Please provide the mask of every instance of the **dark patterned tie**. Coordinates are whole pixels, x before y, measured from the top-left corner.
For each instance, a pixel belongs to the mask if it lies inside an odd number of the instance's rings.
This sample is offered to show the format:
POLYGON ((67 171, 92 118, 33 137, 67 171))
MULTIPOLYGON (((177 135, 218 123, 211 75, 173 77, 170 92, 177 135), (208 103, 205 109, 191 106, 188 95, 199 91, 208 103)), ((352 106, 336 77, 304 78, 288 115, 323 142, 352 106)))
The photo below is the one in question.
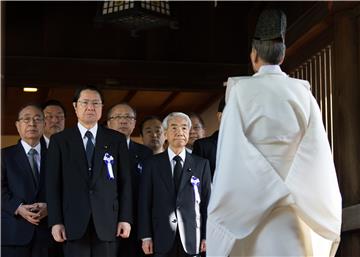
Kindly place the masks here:
POLYGON ((39 182, 39 172, 38 165, 36 160, 36 156, 38 153, 35 148, 31 148, 28 153, 29 157, 30 164, 32 171, 36 186, 38 186, 39 182))
POLYGON ((176 193, 177 193, 179 188, 181 179, 182 171, 182 166, 181 161, 182 161, 181 157, 177 155, 172 159, 176 162, 174 168, 174 172, 173 176, 175 188, 176 193))
POLYGON ((94 149, 94 145, 92 141, 93 137, 93 135, 90 131, 86 131, 85 135, 88 139, 86 145, 86 153, 88 164, 88 168, 90 169, 92 168, 92 164, 94 149))

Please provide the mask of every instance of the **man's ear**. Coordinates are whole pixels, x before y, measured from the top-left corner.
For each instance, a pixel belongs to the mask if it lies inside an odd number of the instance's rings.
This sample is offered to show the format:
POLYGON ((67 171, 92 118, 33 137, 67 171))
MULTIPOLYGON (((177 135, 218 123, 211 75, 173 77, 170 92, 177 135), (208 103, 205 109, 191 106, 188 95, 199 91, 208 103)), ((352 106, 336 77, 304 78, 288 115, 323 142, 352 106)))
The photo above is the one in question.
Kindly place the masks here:
POLYGON ((250 58, 253 64, 257 63, 258 61, 258 56, 257 52, 255 48, 252 48, 250 55, 250 58))
POLYGON ((285 56, 283 56, 280 61, 279 64, 280 66, 282 64, 285 58, 285 56))
POLYGON ((257 73, 259 66, 258 68, 259 62, 259 57, 257 53, 256 49, 252 48, 250 55, 250 56, 252 67, 255 73, 256 71, 257 73))

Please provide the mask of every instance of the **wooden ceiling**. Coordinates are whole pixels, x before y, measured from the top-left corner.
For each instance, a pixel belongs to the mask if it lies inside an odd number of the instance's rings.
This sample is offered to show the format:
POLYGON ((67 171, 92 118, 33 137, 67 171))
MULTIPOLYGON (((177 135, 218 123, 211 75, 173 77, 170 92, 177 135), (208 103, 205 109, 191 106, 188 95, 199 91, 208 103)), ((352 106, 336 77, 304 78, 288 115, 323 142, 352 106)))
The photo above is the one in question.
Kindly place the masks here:
MULTIPOLYGON (((101 2, 50 2, 40 1, 38 2, 1 2, 2 12, 2 134, 16 134, 14 123, 20 106, 27 102, 43 102, 49 99, 57 99, 63 102, 68 112, 67 126, 72 126, 76 121, 72 110, 71 101, 75 87, 86 84, 94 84, 103 89, 105 98, 105 113, 111 105, 119 102, 126 101, 137 109, 139 123, 145 115, 155 114, 162 117, 171 111, 196 112, 200 113, 221 97, 224 92, 223 82, 230 76, 251 74, 249 59, 250 44, 257 16, 262 9, 269 7, 279 7, 288 14, 288 27, 297 22, 302 15, 315 6, 316 2, 224 2, 210 2, 170 1, 171 14, 178 20, 178 29, 173 29, 166 27, 137 32, 138 37, 132 37, 130 32, 115 25, 107 25, 96 23, 95 18, 101 2), (31 85, 39 87, 39 92, 35 94, 22 92, 22 86, 31 85)), ((138 135, 137 129, 133 135, 138 135)))

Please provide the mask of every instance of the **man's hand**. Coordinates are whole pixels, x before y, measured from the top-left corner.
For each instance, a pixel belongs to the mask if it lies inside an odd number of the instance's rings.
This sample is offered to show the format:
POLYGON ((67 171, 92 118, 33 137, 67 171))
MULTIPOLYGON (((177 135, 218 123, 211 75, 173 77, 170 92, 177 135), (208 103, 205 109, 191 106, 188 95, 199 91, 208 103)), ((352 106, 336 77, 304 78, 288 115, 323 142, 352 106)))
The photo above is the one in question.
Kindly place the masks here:
POLYGON ((37 213, 39 216, 39 220, 40 220, 47 216, 48 215, 47 208, 47 204, 45 203, 40 202, 38 203, 34 203, 33 206, 34 204, 34 209, 32 211, 37 213))
POLYGON ((119 222, 117 228, 117 232, 116 236, 118 237, 121 236, 123 238, 128 238, 130 234, 131 229, 131 225, 127 222, 119 222))
POLYGON ((147 240, 143 240, 142 243, 142 248, 143 250, 146 255, 153 254, 153 243, 152 239, 145 239, 147 240))
POLYGON ((63 241, 67 240, 65 230, 65 228, 63 224, 57 224, 53 226, 52 227, 51 232, 53 237, 56 242, 65 242, 63 241))
POLYGON ((40 220, 40 216, 36 208, 37 207, 35 204, 27 205, 22 204, 17 208, 16 213, 32 224, 37 225, 39 225, 40 220))
POLYGON ((201 242, 200 249, 201 252, 206 252, 206 241, 204 238, 201 242))

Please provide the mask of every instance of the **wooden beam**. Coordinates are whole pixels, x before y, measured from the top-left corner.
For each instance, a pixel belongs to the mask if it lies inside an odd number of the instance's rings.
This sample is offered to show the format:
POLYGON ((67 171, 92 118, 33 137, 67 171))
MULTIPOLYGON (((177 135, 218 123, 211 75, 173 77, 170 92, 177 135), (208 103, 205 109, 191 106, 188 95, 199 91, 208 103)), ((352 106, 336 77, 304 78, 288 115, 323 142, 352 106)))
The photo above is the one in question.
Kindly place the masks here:
POLYGON ((128 92, 122 100, 122 102, 127 102, 128 104, 135 95, 136 95, 137 91, 135 90, 129 90, 128 92))
POLYGON ((219 63, 172 62, 148 61, 123 61, 104 59, 59 58, 25 57, 20 57, 5 57, 5 85, 18 87, 30 83, 35 84, 40 87, 69 87, 71 88, 86 84, 93 84, 103 88, 113 88, 125 90, 170 90, 172 91, 181 90, 205 91, 222 88, 222 82, 230 76, 247 75, 247 65, 219 63))
POLYGON ((180 93, 180 92, 176 91, 178 92, 174 92, 170 94, 160 106, 158 109, 157 113, 163 113, 166 109, 171 103, 180 93))
POLYGON ((221 93, 213 93, 215 94, 211 95, 207 101, 196 109, 195 113, 201 113, 208 108, 218 100, 223 94, 221 93))

